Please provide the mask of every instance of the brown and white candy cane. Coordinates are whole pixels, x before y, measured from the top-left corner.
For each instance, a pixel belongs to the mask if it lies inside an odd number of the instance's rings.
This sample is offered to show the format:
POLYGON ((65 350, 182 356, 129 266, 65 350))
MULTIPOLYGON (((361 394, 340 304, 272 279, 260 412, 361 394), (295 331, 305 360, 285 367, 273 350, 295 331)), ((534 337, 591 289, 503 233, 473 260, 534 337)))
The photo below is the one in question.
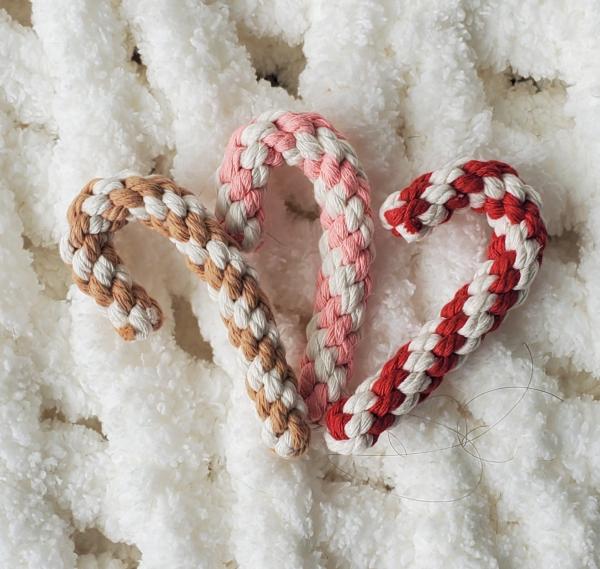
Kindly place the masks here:
POLYGON ((68 210, 69 229, 61 241, 60 250, 62 259, 72 267, 73 279, 80 289, 103 307, 116 330, 126 340, 142 339, 162 325, 162 315, 159 306, 139 284, 135 284, 114 248, 113 235, 130 221, 138 221, 168 238, 186 258, 188 268, 206 283, 211 297, 218 305, 231 342, 239 351, 245 368, 247 389, 263 422, 263 440, 278 454, 284 457, 301 455, 307 449, 310 438, 310 429, 305 419, 306 409, 304 402, 297 392, 295 376, 286 361, 285 353, 268 300, 259 285, 256 274, 216 219, 208 214, 198 198, 166 177, 125 175, 90 181, 73 201, 68 210))
POLYGON ((373 445, 381 434, 428 396, 440 383, 445 374, 460 365, 479 345, 484 336, 498 327, 509 310, 523 302, 538 271, 547 237, 546 229, 540 213, 540 200, 537 193, 522 181, 511 166, 495 161, 459 160, 441 169, 421 176, 404 189, 393 193, 387 198, 380 211, 382 222, 394 235, 403 237, 410 242, 424 237, 436 226, 449 220, 456 210, 470 206, 474 211, 485 214, 493 233, 487 252, 487 260, 480 265, 471 282, 461 287, 450 302, 441 309, 440 317, 425 324, 415 338, 402 346, 374 377, 363 382, 352 396, 340 400, 331 406, 326 417, 328 446, 333 450, 343 454, 361 452, 373 445))

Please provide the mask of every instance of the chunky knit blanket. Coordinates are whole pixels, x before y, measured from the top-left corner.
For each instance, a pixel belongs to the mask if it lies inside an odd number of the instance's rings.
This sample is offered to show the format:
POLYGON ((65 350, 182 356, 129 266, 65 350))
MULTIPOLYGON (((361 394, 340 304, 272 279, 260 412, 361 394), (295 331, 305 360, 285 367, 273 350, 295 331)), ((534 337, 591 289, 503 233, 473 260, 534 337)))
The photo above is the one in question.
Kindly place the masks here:
MULTIPOLYGON (((2 0, 0 18, 0 566, 37 569, 226 568, 593 568, 600 565, 600 442, 600 300, 600 195, 599 180, 600 7, 594 2, 436 0, 432 2, 340 0, 188 1, 2 0), (296 167, 284 137, 256 128, 227 145, 234 130, 275 109, 320 114, 335 127, 318 142, 330 151, 351 156, 336 129, 357 155, 348 224, 373 241, 348 242, 346 261, 335 255, 323 262, 323 234, 338 239, 336 195, 319 194, 319 182, 296 167), (255 279, 273 311, 247 321, 212 290, 255 279), (358 271, 351 274, 352 304, 342 306, 327 297, 315 312, 315 294, 349 258, 370 266, 370 279, 358 271), (81 256, 77 238, 59 245, 70 224, 65 213, 84 187, 77 211, 94 231, 114 233, 111 250, 101 238, 81 256), (118 278, 123 292, 108 318, 73 281, 60 253, 80 272, 81 285, 110 307, 101 284, 118 278), (261 324, 269 348, 250 369, 240 359, 243 328, 261 324), (239 163, 257 176, 239 181, 222 157, 250 147, 239 163), (266 159, 252 141, 271 138, 273 151, 268 183, 260 166, 266 159), (535 220, 538 192, 548 233, 542 266, 537 269, 544 238, 535 220), (447 369, 433 366, 430 352, 453 368, 434 391, 427 379, 447 369), (117 207, 110 226, 101 221, 106 195, 114 190, 117 207), (329 306, 350 316, 328 337, 329 306), (459 323, 473 352, 461 367, 465 343, 454 334, 459 323), (208 270, 204 251, 188 244, 194 235, 210 245, 208 270), (224 282, 219 262, 238 267, 224 282), (485 198, 501 201, 477 216, 485 198), (527 230, 515 236, 501 218, 527 230), (264 182, 259 204, 247 197, 264 182), (111 322, 127 337, 141 338, 127 343, 112 330, 111 322), (494 321, 518 303, 496 330, 494 321), (110 179, 127 169, 138 177, 110 179), (291 370, 279 361, 279 341, 291 370), (190 272, 179 252, 197 264, 190 272), (500 266, 507 278, 492 284, 500 266), (518 290, 531 283, 526 301, 518 290), (277 322, 277 337, 266 322, 277 322)), ((254 285, 243 290, 253 311, 266 305, 254 285)))

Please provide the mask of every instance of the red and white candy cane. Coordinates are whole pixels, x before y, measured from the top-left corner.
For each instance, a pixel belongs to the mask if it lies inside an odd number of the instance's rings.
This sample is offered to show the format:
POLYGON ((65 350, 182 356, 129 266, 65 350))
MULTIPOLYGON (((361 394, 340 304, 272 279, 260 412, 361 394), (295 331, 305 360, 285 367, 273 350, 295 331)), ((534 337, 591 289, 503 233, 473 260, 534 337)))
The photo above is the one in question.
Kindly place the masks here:
POLYGON ((524 301, 539 267, 547 237, 546 229, 540 214, 540 200, 536 192, 522 181, 511 166, 495 161, 460 160, 434 172, 422 175, 401 191, 392 193, 386 200, 379 212, 383 223, 395 235, 413 241, 424 237, 436 226, 449 220, 455 210, 470 206, 477 212, 484 213, 493 231, 487 254, 488 260, 481 264, 471 282, 460 288, 451 301, 442 308, 439 318, 426 323, 415 338, 401 347, 374 377, 363 382, 352 396, 340 400, 331 406, 326 417, 328 446, 334 451, 345 454, 363 451, 374 444, 382 432, 392 427, 400 416, 409 412, 438 386, 445 374, 460 365, 479 345, 484 336, 498 327, 509 310, 524 301))
POLYGON ((310 420, 319 421, 330 403, 339 400, 351 371, 354 352, 365 311, 365 302, 371 288, 370 267, 374 255, 372 246, 373 216, 370 205, 370 188, 364 172, 352 147, 332 125, 317 113, 266 112, 248 125, 238 129, 231 137, 219 173, 220 185, 216 213, 230 235, 246 250, 256 247, 260 241, 265 214, 262 204, 270 169, 285 163, 298 166, 313 183, 315 198, 321 208, 320 219, 323 231, 319 246, 322 262, 317 281, 314 314, 307 328, 308 341, 299 376, 299 389, 307 404, 310 420))

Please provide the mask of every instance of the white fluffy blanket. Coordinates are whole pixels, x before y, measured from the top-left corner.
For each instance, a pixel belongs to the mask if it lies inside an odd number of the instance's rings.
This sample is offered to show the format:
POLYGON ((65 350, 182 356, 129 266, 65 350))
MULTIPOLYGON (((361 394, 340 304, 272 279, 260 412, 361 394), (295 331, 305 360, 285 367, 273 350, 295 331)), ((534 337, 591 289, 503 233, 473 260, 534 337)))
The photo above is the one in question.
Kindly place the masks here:
MULTIPOLYGON (((33 0, 1 0, 0 25, 0 567, 33 569, 214 568, 596 568, 600 562, 600 402, 600 293, 600 136, 600 5, 593 0, 568 3, 551 0, 211 0, 33 0), (374 207, 417 175, 462 154, 505 160, 541 193, 551 241, 530 297, 441 388, 367 455, 349 458, 330 455, 317 432, 308 457, 286 463, 262 447, 255 414, 214 304, 167 241, 139 227, 127 227, 118 238, 118 246, 134 275, 161 303, 167 317, 163 329, 145 342, 123 343, 91 300, 73 287, 56 249, 68 204, 86 180, 128 168, 169 174, 212 206, 215 200, 214 174, 231 131, 271 107, 320 112, 351 139, 372 182, 374 207)), ((482 258, 489 232, 483 219, 465 213, 419 244, 408 245, 376 227, 375 285, 353 380, 354 384, 373 372, 469 278, 482 258)), ((319 224, 310 186, 300 173, 284 167, 274 174, 268 194, 267 242, 251 259, 273 301, 292 363, 297 364, 304 346, 303 328, 309 317, 318 259, 319 224)))

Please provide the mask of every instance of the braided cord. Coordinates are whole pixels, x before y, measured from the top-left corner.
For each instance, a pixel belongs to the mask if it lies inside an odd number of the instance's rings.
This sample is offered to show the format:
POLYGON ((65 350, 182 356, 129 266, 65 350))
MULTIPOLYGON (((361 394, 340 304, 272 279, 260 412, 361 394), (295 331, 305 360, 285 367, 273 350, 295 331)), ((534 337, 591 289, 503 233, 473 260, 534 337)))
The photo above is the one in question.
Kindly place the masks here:
POLYGON ((136 220, 170 239, 186 258, 189 269, 206 283, 211 297, 217 302, 231 342, 239 351, 245 368, 247 389, 263 422, 263 440, 281 456, 298 456, 307 449, 311 431, 305 420, 305 405, 296 390, 296 379, 285 358, 285 353, 267 298, 258 284, 255 271, 249 266, 216 219, 207 214, 197 197, 176 185, 172 180, 157 176, 141 177, 133 175, 93 180, 86 185, 72 203, 68 211, 69 230, 60 243, 61 258, 72 267, 73 279, 80 289, 103 307, 116 330, 126 340, 142 339, 162 325, 162 314, 159 306, 140 285, 134 283, 114 247, 113 234, 132 220, 136 220))
POLYGON ((354 353, 364 316, 366 300, 371 288, 370 267, 374 254, 372 245, 373 217, 370 205, 370 188, 364 172, 351 146, 324 118, 316 114, 277 111, 263 114, 250 124, 237 130, 230 139, 219 174, 220 182, 216 213, 230 235, 246 250, 256 248, 261 238, 264 219, 263 195, 267 185, 270 169, 284 163, 300 167, 313 184, 315 198, 321 209, 320 219, 323 231, 319 244, 322 263, 318 276, 313 317, 307 327, 307 343, 299 377, 300 392, 307 404, 310 419, 315 422, 321 419, 329 405, 339 399, 351 373, 354 353))
POLYGON ((524 301, 541 262, 547 236, 546 229, 540 214, 540 199, 535 191, 521 181, 515 170, 508 165, 497 161, 484 162, 463 160, 419 177, 401 191, 392 193, 383 204, 380 213, 383 224, 395 235, 413 241, 424 237, 436 226, 449 220, 455 210, 471 206, 476 212, 484 213, 493 232, 487 251, 487 260, 479 266, 472 281, 459 289, 452 300, 443 307, 439 318, 426 323, 414 339, 402 346, 374 377, 363 382, 352 396, 340 400, 330 407, 326 417, 328 446, 334 451, 345 454, 363 451, 374 444, 382 432, 394 425, 399 416, 408 413, 438 387, 445 374, 457 367, 477 348, 485 335, 498 327, 509 310, 524 301))

